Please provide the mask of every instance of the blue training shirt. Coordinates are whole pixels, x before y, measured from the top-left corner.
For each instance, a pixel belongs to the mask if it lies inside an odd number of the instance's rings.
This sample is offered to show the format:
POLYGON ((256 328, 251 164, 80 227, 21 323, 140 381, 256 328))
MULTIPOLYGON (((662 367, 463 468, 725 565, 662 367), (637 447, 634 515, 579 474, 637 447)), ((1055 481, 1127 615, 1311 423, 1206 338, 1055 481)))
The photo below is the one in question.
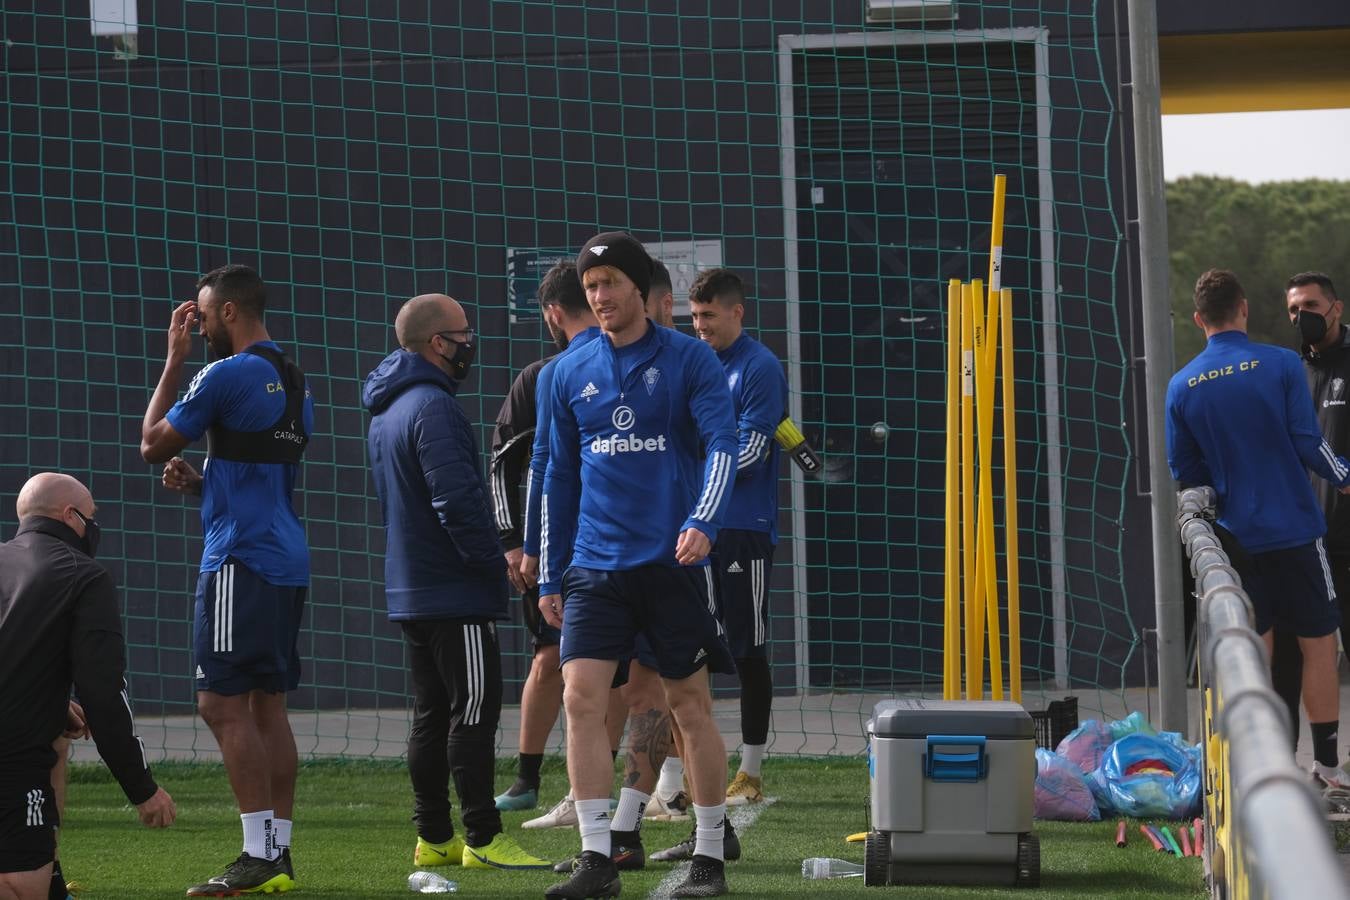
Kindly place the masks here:
POLYGON ((1243 331, 1224 331, 1211 336, 1205 349, 1170 379, 1166 402, 1166 433, 1168 460, 1174 479, 1185 485, 1211 485, 1218 495, 1218 523, 1233 533, 1246 551, 1255 553, 1288 548, 1313 542, 1325 533, 1326 523, 1307 476, 1307 468, 1339 487, 1350 482, 1350 464, 1336 454, 1322 437, 1300 358, 1287 349, 1250 341, 1243 331))
MULTIPOLYGON (((309 583, 309 555, 304 530, 292 506, 292 493, 299 466, 273 463, 246 463, 208 457, 202 472, 201 512, 204 538, 201 572, 214 572, 232 555, 270 584, 299 587, 309 583)), ((277 370, 268 360, 250 353, 240 352, 204 367, 190 382, 186 392, 165 416, 173 428, 189 441, 196 442, 216 421, 235 431, 258 431, 275 424, 285 410, 286 395, 279 385, 277 370)), ((314 413, 312 396, 307 382, 303 412, 305 433, 313 435, 314 413)), ((260 342, 280 352, 275 342, 260 342)))
POLYGON ((766 532, 773 543, 777 542, 779 447, 773 435, 788 409, 787 383, 779 360, 760 342, 743 333, 731 345, 717 354, 723 366, 734 405, 738 432, 737 474, 731 505, 722 524, 722 528, 766 532))
POLYGON ((554 367, 558 359, 586 344, 600 335, 600 327, 592 326, 579 333, 571 339, 566 347, 540 370, 536 381, 535 404, 536 417, 531 459, 527 481, 527 497, 523 536, 522 552, 526 555, 540 557, 540 513, 547 462, 552 416, 549 404, 554 367))
POLYGON ((622 571, 650 564, 676 566, 674 551, 681 531, 696 527, 713 542, 731 499, 736 449, 736 427, 725 374, 711 348, 695 338, 649 323, 645 335, 632 345, 631 363, 621 368, 610 338, 603 336, 560 358, 555 364, 549 401, 552 417, 548 462, 541 505, 541 594, 557 594, 570 549, 570 564, 605 571, 622 571))

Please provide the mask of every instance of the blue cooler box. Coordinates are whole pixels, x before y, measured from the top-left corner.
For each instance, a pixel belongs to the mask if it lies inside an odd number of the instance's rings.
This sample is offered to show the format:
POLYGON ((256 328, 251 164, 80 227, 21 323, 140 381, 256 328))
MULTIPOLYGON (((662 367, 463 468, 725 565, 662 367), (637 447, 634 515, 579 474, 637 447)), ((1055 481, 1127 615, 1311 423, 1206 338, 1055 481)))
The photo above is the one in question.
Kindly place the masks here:
POLYGON ((881 701, 868 724, 872 830, 866 840, 865 884, 975 884, 1035 886, 1040 882, 1039 840, 1032 832, 1036 768, 1033 718, 1017 703, 998 701, 946 701, 913 699, 881 701))

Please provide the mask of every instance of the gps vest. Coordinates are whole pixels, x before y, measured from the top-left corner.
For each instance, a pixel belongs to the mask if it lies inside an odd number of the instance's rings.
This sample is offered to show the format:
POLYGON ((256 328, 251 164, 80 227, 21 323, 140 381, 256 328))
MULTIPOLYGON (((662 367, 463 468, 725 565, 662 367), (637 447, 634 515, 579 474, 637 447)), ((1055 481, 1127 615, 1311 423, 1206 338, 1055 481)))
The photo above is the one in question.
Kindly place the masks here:
POLYGON ((309 439, 302 424, 305 395, 305 378, 303 372, 280 353, 269 347, 254 345, 242 351, 267 360, 277 370, 280 388, 286 393, 286 405, 282 415, 272 426, 258 431, 235 431, 218 422, 208 429, 208 457, 247 463, 299 464, 309 439))

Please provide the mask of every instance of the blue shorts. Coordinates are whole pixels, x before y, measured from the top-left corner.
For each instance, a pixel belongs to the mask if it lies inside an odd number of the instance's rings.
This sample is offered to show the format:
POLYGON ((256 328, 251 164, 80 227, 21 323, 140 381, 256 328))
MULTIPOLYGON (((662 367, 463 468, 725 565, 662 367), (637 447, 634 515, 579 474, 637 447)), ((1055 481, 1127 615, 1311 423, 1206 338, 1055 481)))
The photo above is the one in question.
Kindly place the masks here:
POLYGON ((635 638, 633 651, 628 658, 619 660, 619 665, 611 687, 617 688, 629 682, 631 671, 631 663, 636 662, 654 672, 659 671, 659 662, 655 653, 652 649, 649 641, 644 634, 640 633, 635 638))
POLYGON ((678 567, 647 565, 635 569, 611 572, 572 566, 565 572, 562 585, 564 608, 560 661, 581 658, 622 661, 635 654, 635 637, 645 634, 657 673, 667 679, 683 679, 706 665, 711 672, 736 673, 734 661, 727 646, 724 631, 710 599, 711 574, 706 566, 678 567))
POLYGON ((194 645, 196 665, 196 690, 235 696, 255 689, 273 693, 295 690, 301 673, 296 641, 307 593, 305 586, 281 586, 268 583, 242 563, 229 556, 217 571, 199 574, 194 614, 194 645))
POLYGON ((711 556, 716 572, 718 612, 726 629, 729 644, 735 659, 766 658, 769 627, 767 591, 775 548, 767 533, 747 530, 723 529, 719 534, 711 556))
POLYGON ((1256 619, 1256 631, 1261 635, 1275 627, 1301 637, 1321 637, 1339 630, 1341 618, 1329 566, 1322 539, 1312 543, 1285 549, 1247 554, 1239 568, 1243 586, 1252 602, 1256 619))

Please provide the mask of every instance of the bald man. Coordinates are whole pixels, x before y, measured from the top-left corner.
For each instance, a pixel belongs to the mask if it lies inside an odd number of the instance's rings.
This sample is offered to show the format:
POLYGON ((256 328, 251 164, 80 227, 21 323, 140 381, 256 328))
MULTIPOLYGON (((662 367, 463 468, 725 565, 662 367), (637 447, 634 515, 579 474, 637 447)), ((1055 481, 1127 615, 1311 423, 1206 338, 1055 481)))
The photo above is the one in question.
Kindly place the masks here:
POLYGON ((41 472, 24 484, 15 506, 20 524, 14 539, 0 545, 0 723, 0 872, 0 897, 35 900, 48 897, 52 882, 58 814, 50 774, 57 757, 52 744, 66 729, 72 685, 78 693, 98 750, 147 827, 168 827, 177 815, 172 799, 153 779, 131 716, 125 681, 125 649, 116 589, 107 571, 93 559, 98 545, 97 508, 86 486, 68 475, 41 472))
POLYGON ((490 509, 472 425, 454 398, 461 382, 469 375, 475 349, 474 332, 460 303, 440 293, 413 297, 399 309, 394 327, 399 346, 366 378, 362 401, 372 415, 368 438, 372 474, 386 526, 385 586, 389 619, 401 626, 408 648, 416 704, 407 748, 417 834, 413 860, 417 866, 456 865, 500 869, 545 868, 549 863, 528 854, 504 833, 494 797, 494 748, 502 696, 501 662, 495 622, 507 618, 507 580, 504 555, 490 509), (463 836, 456 835, 451 816, 448 785, 452 777, 461 804, 463 836))

